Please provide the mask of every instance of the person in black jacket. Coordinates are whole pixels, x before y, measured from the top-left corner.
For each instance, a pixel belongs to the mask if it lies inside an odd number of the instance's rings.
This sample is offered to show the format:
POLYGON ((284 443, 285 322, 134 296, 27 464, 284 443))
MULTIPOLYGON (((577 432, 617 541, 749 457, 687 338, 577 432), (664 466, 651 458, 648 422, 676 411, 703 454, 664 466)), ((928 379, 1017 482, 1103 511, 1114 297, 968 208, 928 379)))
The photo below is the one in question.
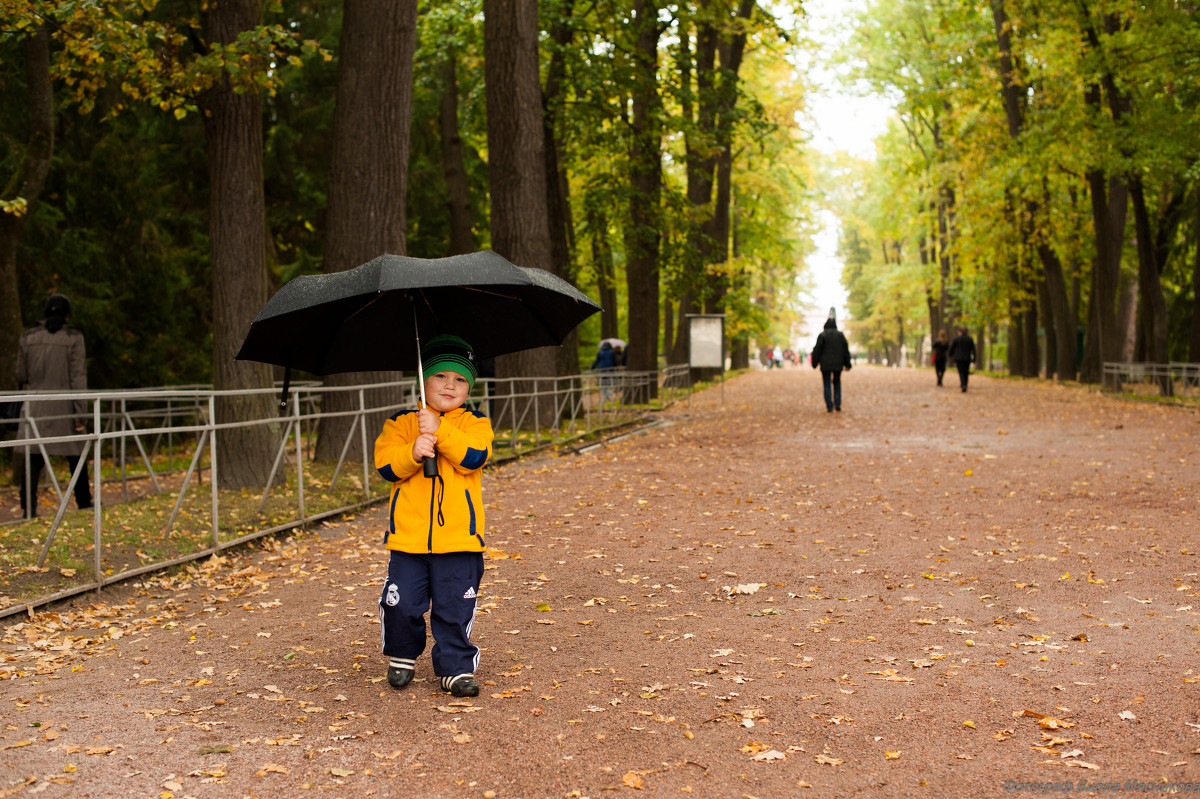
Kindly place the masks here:
POLYGON ((841 389, 841 374, 843 369, 848 370, 852 368, 852 361, 849 346, 845 337, 836 327, 836 317, 835 310, 831 308, 829 317, 824 326, 824 330, 818 337, 811 355, 811 362, 814 369, 819 367, 821 371, 827 412, 841 411, 842 394, 841 389))
POLYGON ((943 379, 947 364, 947 356, 949 345, 947 332, 943 329, 938 332, 938 338, 932 345, 932 358, 935 369, 937 381, 937 386, 943 386, 943 379))
POLYGON ((968 387, 968 381, 971 363, 976 360, 976 350, 974 341, 967 332, 966 328, 961 326, 956 329, 958 334, 950 344, 949 353, 949 358, 955 361, 960 377, 961 392, 966 392, 968 387))

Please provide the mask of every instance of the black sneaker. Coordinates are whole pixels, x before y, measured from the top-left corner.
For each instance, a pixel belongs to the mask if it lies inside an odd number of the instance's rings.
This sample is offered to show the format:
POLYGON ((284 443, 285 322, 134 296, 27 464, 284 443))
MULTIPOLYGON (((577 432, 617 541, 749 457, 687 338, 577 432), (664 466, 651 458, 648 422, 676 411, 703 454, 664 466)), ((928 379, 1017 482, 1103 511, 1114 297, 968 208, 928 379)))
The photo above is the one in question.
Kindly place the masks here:
POLYGON ((387 673, 387 678, 389 685, 395 689, 403 689, 411 683, 415 673, 415 662, 410 659, 390 658, 389 667, 387 673))
POLYGON ((478 696, 480 689, 474 678, 473 674, 462 674, 452 677, 441 677, 441 686, 443 690, 459 698, 478 696))

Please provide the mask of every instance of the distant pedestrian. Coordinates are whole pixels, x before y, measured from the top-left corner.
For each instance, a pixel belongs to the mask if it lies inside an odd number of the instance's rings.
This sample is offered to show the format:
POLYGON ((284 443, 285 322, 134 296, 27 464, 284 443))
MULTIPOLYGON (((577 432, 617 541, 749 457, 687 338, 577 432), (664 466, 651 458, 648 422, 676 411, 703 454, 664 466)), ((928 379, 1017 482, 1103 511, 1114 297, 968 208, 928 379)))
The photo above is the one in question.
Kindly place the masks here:
POLYGON ((773 368, 782 368, 783 351, 779 345, 774 345, 772 352, 773 368))
MULTIPOLYGON (((607 373, 614 371, 620 363, 619 358, 620 349, 615 349, 610 341, 606 340, 601 343, 600 348, 591 366, 591 370, 607 373)), ((601 388, 601 401, 605 403, 609 402, 612 396, 612 388, 613 378, 609 376, 602 376, 599 381, 601 388)))
POLYGON ((617 352, 610 341, 603 341, 591 366, 591 370, 610 370, 616 367, 618 363, 617 356, 617 352))
MULTIPOLYGON (((71 303, 63 294, 52 294, 44 306, 44 320, 24 332, 19 342, 17 382, 32 391, 73 391, 87 389, 84 336, 81 332, 67 324, 71 314, 71 303)), ((61 437, 84 433, 86 429, 86 402, 82 399, 31 401, 26 402, 25 416, 34 420, 38 438, 61 437)), ((75 503, 81 509, 92 508, 92 495, 86 462, 80 466, 83 441, 62 441, 43 445, 48 455, 65 456, 72 472, 81 469, 74 488, 75 503)), ((38 515, 37 503, 39 479, 45 462, 40 451, 30 447, 28 476, 22 473, 20 499, 23 514, 32 519, 38 515)), ((21 438, 32 438, 35 434, 32 425, 22 424, 21 438)))
POLYGON ((829 412, 842 410, 841 374, 844 369, 848 371, 852 368, 852 359, 848 343, 844 335, 836 328, 836 314, 832 307, 822 333, 818 337, 811 355, 812 368, 820 368, 822 377, 825 403, 829 412))
POLYGON ((968 382, 971 363, 976 361, 976 349, 974 341, 969 335, 966 328, 961 326, 956 329, 958 334, 950 345, 948 353, 950 359, 955 361, 959 373, 961 389, 964 394, 968 389, 968 382))
POLYGON ((943 377, 946 369, 948 356, 947 356, 949 345, 947 332, 943 329, 938 331, 938 337, 932 346, 932 358, 937 380, 937 386, 943 386, 943 377))

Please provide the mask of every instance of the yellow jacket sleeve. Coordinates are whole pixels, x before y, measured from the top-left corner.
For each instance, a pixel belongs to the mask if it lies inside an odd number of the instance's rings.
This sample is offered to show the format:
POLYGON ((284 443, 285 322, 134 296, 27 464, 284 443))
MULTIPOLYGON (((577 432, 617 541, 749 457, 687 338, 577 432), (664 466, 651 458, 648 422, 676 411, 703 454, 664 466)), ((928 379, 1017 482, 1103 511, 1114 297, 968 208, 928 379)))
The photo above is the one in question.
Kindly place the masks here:
POLYGON ((412 411, 404 411, 386 420, 381 433, 376 439, 374 456, 376 469, 383 478, 391 482, 398 482, 406 479, 422 468, 422 464, 413 458, 412 447, 419 433, 416 414, 412 411))
POLYGON ((494 434, 489 418, 472 411, 465 411, 456 425, 444 417, 436 434, 439 455, 450 463, 453 468, 464 475, 482 469, 491 455, 494 434))

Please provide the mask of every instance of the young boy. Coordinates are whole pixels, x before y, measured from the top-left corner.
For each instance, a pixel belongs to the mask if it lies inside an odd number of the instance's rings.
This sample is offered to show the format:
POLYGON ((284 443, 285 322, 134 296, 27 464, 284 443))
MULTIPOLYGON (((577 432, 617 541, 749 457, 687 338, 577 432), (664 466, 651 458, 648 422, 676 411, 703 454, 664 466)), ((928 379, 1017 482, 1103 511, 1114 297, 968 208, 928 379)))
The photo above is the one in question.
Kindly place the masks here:
POLYGON ((477 376, 476 358, 469 344, 456 336, 439 335, 422 347, 423 375, 427 408, 400 412, 386 421, 375 445, 375 468, 393 484, 390 500, 390 522, 384 545, 390 550, 388 573, 379 605, 384 655, 389 658, 388 683, 401 690, 413 680, 416 658, 426 649, 425 611, 431 608, 430 625, 435 643, 431 655, 435 675, 440 678, 442 689, 457 697, 476 697, 480 691, 474 677, 481 652, 470 640, 478 589, 484 569, 484 510, 481 498, 481 470, 491 454, 493 432, 490 421, 482 414, 462 408, 477 376), (431 479, 424 476, 423 460, 435 457, 439 474, 431 479))

